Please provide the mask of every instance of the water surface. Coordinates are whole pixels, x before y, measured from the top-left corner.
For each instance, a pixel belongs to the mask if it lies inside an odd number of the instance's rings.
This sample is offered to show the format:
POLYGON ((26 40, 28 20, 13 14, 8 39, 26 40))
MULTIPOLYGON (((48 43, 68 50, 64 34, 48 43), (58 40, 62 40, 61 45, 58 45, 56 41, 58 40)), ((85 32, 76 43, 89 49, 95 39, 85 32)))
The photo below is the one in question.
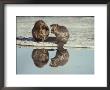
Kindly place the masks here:
POLYGON ((94 51, 93 49, 85 48, 77 49, 79 48, 68 48, 67 51, 69 54, 69 58, 68 60, 64 65, 56 67, 52 67, 50 66, 51 58, 55 57, 56 53, 57 50, 52 50, 48 51, 49 55, 49 60, 44 66, 40 68, 35 65, 33 59, 32 60, 32 55, 33 49, 31 48, 21 48, 17 47, 17 64, 16 62, 17 66, 16 64, 17 68, 16 67, 17 71, 16 73, 19 74, 94 74, 94 51))

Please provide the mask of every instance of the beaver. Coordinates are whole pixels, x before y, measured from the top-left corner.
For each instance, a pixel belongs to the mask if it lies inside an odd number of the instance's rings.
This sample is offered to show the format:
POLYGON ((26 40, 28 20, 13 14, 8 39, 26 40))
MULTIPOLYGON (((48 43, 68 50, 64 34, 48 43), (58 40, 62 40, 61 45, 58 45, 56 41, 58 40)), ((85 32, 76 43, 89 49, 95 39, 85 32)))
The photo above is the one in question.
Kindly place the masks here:
POLYGON ((63 50, 59 49, 61 50, 57 49, 56 56, 55 57, 51 59, 50 66, 52 67, 56 67, 65 65, 68 61, 69 57, 69 53, 68 53, 67 49, 61 49, 63 50))
POLYGON ((36 21, 34 26, 32 30, 32 34, 34 41, 43 41, 47 39, 49 35, 49 28, 43 20, 39 20, 37 21, 36 21))
POLYGON ((49 26, 51 27, 51 33, 55 34, 56 38, 56 42, 54 43, 58 44, 61 43, 66 44, 69 38, 69 33, 68 29, 64 26, 61 26, 57 24, 53 24, 49 26))
POLYGON ((40 68, 43 67, 46 63, 47 65, 47 63, 49 59, 49 54, 47 49, 34 49, 32 53, 32 58, 34 62, 35 65, 40 68))

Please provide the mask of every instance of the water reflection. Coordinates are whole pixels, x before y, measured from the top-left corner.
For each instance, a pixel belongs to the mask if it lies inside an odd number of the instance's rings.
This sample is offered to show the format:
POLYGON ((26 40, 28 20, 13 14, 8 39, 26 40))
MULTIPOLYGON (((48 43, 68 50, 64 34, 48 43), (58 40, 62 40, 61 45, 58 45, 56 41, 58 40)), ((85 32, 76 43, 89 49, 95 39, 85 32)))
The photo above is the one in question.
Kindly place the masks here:
MULTIPOLYGON (((40 68, 47 64, 49 60, 49 51, 53 51, 55 50, 43 49, 33 49, 32 54, 32 58, 35 65, 36 66, 40 68)), ((68 49, 61 48, 63 49, 57 49, 55 57, 51 58, 51 60, 49 66, 54 67, 62 66, 66 64, 67 63, 69 58, 69 54, 67 50, 68 49)))
POLYGON ((34 49, 32 52, 32 58, 33 60, 35 65, 40 68, 47 64, 47 63, 49 60, 49 54, 47 49, 34 49))
POLYGON ((53 59, 52 57, 50 65, 52 67, 56 67, 65 65, 68 61, 69 57, 69 53, 68 53, 67 49, 57 49, 56 55, 53 59))

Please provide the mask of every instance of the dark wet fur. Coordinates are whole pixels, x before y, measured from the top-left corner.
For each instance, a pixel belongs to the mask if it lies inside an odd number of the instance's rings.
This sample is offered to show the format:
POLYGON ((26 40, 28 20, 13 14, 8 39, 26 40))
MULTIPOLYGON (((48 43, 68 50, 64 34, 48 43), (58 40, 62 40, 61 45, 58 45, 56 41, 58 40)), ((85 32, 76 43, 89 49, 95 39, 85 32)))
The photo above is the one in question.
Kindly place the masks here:
POLYGON ((52 27, 51 32, 51 33, 55 34, 56 38, 56 42, 54 42, 60 46, 65 44, 66 44, 69 38, 69 33, 68 29, 64 26, 61 26, 57 24, 51 24, 53 25, 49 25, 52 27), (62 45, 60 45, 60 44, 61 44, 62 45))
POLYGON ((49 34, 49 29, 45 22, 43 20, 40 20, 36 21, 36 22, 32 30, 32 34, 34 41, 38 41, 39 42, 40 41, 44 41, 48 38, 49 34))

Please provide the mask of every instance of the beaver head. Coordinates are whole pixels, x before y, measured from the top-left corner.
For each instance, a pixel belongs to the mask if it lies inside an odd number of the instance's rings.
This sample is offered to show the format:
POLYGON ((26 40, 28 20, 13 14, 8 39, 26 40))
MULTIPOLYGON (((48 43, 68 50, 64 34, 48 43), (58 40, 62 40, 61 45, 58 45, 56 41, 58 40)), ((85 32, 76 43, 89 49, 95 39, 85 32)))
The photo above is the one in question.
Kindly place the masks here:
POLYGON ((57 24, 53 24, 49 26, 51 27, 51 33, 55 34, 56 31, 57 33, 59 25, 57 24))

